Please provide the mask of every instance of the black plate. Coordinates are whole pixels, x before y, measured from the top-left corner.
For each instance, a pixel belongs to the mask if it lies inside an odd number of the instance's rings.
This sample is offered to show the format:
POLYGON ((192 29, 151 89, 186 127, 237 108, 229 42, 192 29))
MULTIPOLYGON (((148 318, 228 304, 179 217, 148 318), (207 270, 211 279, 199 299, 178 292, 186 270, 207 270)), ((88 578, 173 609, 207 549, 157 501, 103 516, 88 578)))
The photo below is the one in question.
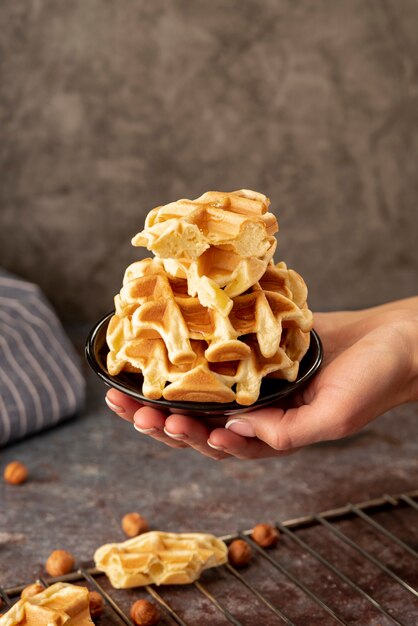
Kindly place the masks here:
POLYGON ((163 399, 159 400, 150 400, 142 395, 142 377, 138 374, 122 373, 116 376, 112 376, 107 372, 106 361, 108 350, 106 339, 106 332, 110 319, 114 313, 112 312, 99 321, 92 329, 87 339, 86 348, 86 356, 90 365, 97 375, 109 386, 115 388, 137 400, 142 404, 168 412, 186 414, 198 416, 209 416, 232 415, 238 413, 243 413, 272 403, 290 394, 307 382, 319 368, 322 361, 323 353, 321 341, 317 333, 312 329, 310 347, 301 362, 297 379, 293 382, 275 379, 264 379, 262 383, 259 398, 255 403, 249 406, 240 405, 235 402, 227 403, 171 402, 163 399))

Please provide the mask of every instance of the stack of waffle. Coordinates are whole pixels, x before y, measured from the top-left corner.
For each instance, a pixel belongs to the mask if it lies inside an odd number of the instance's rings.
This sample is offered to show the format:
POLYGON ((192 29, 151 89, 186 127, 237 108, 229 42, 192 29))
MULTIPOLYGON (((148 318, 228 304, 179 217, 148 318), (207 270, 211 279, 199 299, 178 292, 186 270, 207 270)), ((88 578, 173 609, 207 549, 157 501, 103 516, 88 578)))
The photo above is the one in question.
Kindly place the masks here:
POLYGON ((108 327, 107 340, 110 350, 107 363, 109 374, 116 375, 123 371, 143 374, 143 395, 151 399, 163 398, 170 401, 216 402, 224 403, 233 401, 248 406, 257 400, 262 379, 267 376, 294 381, 297 376, 299 363, 309 346, 309 332, 312 326, 312 314, 307 306, 307 290, 303 279, 283 263, 274 265, 272 258, 277 244, 274 234, 279 230, 274 214, 268 212, 269 200, 263 195, 246 189, 231 193, 209 192, 194 200, 181 200, 152 210, 147 217, 144 230, 132 239, 134 245, 147 247, 156 256, 133 264, 126 270, 121 291, 115 298, 115 313, 108 327))

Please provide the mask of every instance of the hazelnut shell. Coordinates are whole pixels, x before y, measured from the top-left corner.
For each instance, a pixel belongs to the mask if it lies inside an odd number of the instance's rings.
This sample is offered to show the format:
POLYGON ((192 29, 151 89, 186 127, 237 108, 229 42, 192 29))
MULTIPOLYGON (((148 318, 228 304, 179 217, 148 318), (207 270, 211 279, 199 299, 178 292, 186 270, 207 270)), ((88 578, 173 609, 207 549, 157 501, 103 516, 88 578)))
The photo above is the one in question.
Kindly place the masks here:
POLYGON ((126 513, 122 519, 121 524, 123 530, 128 537, 134 537, 140 534, 142 534, 148 531, 149 527, 147 520, 143 516, 136 512, 126 513))
POLYGON ((104 606, 104 602, 103 598, 99 592, 93 591, 89 591, 89 606, 90 616, 94 619, 100 616, 103 612, 104 606))
POLYGON ((251 538, 260 546, 264 548, 274 547, 277 543, 280 536, 279 530, 273 526, 269 524, 265 523, 261 523, 254 527, 251 534, 251 538))
POLYGON ((241 539, 237 539, 232 541, 228 548, 228 557, 229 563, 235 567, 242 567, 246 566, 249 562, 252 556, 252 551, 250 545, 245 541, 241 539))
POLYGON ((43 585, 39 583, 34 583, 30 585, 29 585, 22 590, 21 594, 21 598, 24 599, 35 596, 36 595, 40 593, 45 589, 43 585))
POLYGON ((5 481, 9 484, 14 485, 19 485, 23 483, 27 480, 28 476, 28 470, 26 466, 22 463, 18 461, 12 461, 5 467, 3 476, 5 481))
POLYGON ((130 616, 133 622, 138 626, 155 626, 160 619, 161 615, 160 610, 152 603, 145 599, 141 599, 136 601, 131 607, 130 616))
POLYGON ((72 571, 73 570, 75 561, 73 556, 68 552, 64 550, 56 550, 51 553, 46 562, 45 567, 48 574, 53 577, 56 577, 64 575, 72 571))

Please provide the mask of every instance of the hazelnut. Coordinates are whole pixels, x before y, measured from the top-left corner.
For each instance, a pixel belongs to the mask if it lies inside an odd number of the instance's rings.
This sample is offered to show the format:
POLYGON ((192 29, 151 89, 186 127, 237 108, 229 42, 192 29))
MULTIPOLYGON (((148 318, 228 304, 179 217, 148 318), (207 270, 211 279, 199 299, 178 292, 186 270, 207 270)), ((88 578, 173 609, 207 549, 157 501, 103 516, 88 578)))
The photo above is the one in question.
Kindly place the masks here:
POLYGON ((4 471, 4 480, 8 483, 12 485, 18 485, 23 483, 27 480, 28 476, 28 471, 25 465, 18 461, 11 461, 6 467, 4 471))
POLYGON ((241 539, 237 539, 232 541, 228 549, 228 559, 231 565, 238 567, 242 567, 246 566, 249 562, 252 556, 252 551, 250 545, 245 541, 241 539))
POLYGON ((136 625, 141 626, 153 626, 157 624, 160 619, 161 615, 160 610, 152 603, 147 600, 142 599, 137 601, 131 606, 130 615, 131 619, 136 625))
POLYGON ((102 614, 104 606, 104 602, 103 598, 99 592, 93 591, 89 591, 89 604, 90 616, 94 619, 98 617, 102 614))
POLYGON ((21 597, 22 599, 26 599, 30 597, 32 597, 44 591, 44 586, 39 583, 34 583, 24 588, 21 593, 21 597))
POLYGON ((262 523, 257 525, 253 528, 251 536, 254 541, 260 546, 264 548, 273 547, 277 544, 280 534, 278 530, 273 526, 266 523, 262 523))
POLYGON ((49 575, 55 577, 64 575, 68 573, 73 570, 75 561, 72 555, 68 552, 64 550, 56 550, 51 553, 46 562, 45 569, 49 575))
POLYGON ((149 528, 148 523, 145 518, 136 512, 126 513, 122 519, 121 524, 123 530, 128 537, 134 537, 140 534, 147 532, 149 528))

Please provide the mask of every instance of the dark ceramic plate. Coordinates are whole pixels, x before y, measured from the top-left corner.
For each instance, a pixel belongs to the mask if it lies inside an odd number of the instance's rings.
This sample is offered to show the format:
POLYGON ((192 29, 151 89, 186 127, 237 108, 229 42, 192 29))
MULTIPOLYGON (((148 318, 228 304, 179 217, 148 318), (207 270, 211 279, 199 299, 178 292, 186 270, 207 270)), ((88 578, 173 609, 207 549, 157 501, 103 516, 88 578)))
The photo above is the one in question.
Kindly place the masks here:
POLYGON ((172 402, 164 400, 150 400, 142 395, 142 377, 138 374, 122 373, 116 376, 112 376, 107 372, 106 361, 108 350, 106 342, 106 333, 109 321, 113 314, 112 312, 99 321, 93 328, 88 337, 86 345, 86 356, 90 365, 97 375, 109 386, 115 388, 137 400, 142 404, 168 412, 186 414, 198 416, 209 416, 232 415, 236 413, 243 413, 272 403, 287 396, 306 383, 317 371, 322 361, 323 352, 320 339, 316 331, 311 331, 310 347, 301 362, 297 379, 292 383, 276 379, 264 379, 262 383, 259 398, 255 403, 249 406, 240 405, 235 402, 224 403, 172 402))

